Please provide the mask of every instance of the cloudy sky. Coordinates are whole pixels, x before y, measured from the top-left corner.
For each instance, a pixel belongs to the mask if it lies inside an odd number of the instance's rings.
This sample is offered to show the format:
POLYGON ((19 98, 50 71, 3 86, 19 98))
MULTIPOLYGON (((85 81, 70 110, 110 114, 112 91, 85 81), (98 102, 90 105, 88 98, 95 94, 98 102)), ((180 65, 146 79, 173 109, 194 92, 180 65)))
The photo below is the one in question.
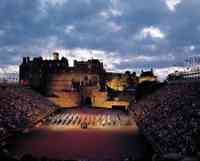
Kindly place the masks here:
POLYGON ((114 71, 119 71, 132 70, 139 71, 143 69, 155 68, 157 73, 161 75, 165 74, 176 66, 182 66, 185 59, 190 56, 198 55, 200 48, 200 0, 106 0, 0 0, 0 72, 7 71, 12 72, 17 70, 17 65, 19 65, 23 56, 38 56, 42 55, 46 58, 51 58, 52 51, 59 51, 62 56, 66 56, 71 62, 74 59, 84 60, 92 57, 101 59, 104 63, 107 70, 114 71))

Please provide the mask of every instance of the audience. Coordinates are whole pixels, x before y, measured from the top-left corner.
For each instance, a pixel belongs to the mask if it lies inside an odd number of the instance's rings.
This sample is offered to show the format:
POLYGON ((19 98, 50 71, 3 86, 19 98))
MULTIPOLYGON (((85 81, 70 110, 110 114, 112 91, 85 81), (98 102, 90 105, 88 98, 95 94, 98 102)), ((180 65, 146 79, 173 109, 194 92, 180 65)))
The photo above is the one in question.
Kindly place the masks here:
POLYGON ((156 151, 162 154, 177 154, 190 156, 199 153, 200 147, 199 148, 200 140, 200 102, 200 82, 186 82, 184 83, 173 83, 166 85, 157 91, 153 94, 148 96, 141 100, 137 103, 132 103, 130 111, 138 125, 141 130, 151 143, 156 151))
MULTIPOLYGON (((138 102, 131 105, 130 112, 139 126, 139 128, 153 146, 156 151, 163 156, 167 157, 172 156, 192 156, 196 155, 200 156, 200 98, 199 100, 200 92, 200 82, 187 82, 183 83, 171 83, 166 85, 154 93, 142 99, 138 102)), ((9 86, 0 84, 0 89, 0 138, 13 133, 15 131, 22 130, 33 125, 40 119, 49 113, 54 111, 57 107, 42 96, 29 89, 17 86, 9 86)), ((30 155, 23 156, 21 159, 15 159, 7 156, 4 151, 0 156, 0 160, 27 160, 36 161, 36 159, 30 155)), ((162 160, 162 158, 154 157, 153 160, 162 160)), ((49 159, 43 158, 39 160, 47 161, 49 159)))
POLYGON ((42 96, 29 89, 21 87, 14 85, 6 85, 0 84, 0 135, 0 139, 5 136, 15 131, 22 130, 30 126, 31 126, 40 119, 49 113, 54 111, 57 107, 55 106, 42 96))

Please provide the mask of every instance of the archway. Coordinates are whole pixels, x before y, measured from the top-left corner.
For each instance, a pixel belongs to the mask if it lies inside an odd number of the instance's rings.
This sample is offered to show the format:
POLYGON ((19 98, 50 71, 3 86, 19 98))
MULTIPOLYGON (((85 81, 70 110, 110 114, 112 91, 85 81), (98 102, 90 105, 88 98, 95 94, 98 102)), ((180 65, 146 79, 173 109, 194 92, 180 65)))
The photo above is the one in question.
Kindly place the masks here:
POLYGON ((84 105, 89 106, 93 105, 92 104, 91 98, 90 97, 86 97, 84 101, 84 105))

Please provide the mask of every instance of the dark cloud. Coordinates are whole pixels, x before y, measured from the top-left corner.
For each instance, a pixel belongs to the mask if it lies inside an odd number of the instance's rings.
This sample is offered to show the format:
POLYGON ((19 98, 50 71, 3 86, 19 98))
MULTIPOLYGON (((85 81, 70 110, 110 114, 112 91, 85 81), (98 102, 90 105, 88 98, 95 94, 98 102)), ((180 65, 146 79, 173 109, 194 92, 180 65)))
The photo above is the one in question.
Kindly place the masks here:
POLYGON ((111 53, 116 52, 118 56, 117 59, 128 60, 117 63, 113 63, 113 67, 117 69, 138 68, 146 68, 150 67, 159 68, 169 67, 175 64, 181 64, 185 58, 191 55, 197 55, 200 50, 200 23, 199 19, 200 13, 200 0, 183 0, 177 5, 175 10, 171 11, 166 4, 166 0, 152 0, 148 2, 145 0, 136 1, 136 0, 75 0, 37 0, 33 1, 21 0, 10 1, 6 0, 1 0, 0 11, 0 65, 10 65, 19 64, 21 57, 26 55, 35 56, 49 52, 55 49, 73 49, 78 48, 83 49, 103 51, 109 57, 111 53), (146 36, 142 31, 145 29, 156 29, 153 31, 147 30, 146 36), (156 35, 158 31, 165 36, 156 35), (138 55, 142 56, 140 60, 137 59, 138 55))

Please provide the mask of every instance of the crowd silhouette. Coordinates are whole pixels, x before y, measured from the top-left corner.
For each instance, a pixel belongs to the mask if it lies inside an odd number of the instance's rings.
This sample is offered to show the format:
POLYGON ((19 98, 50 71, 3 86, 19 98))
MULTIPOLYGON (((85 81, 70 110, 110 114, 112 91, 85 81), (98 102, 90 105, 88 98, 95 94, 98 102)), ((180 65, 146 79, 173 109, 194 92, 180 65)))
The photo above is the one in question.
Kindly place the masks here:
MULTIPOLYGON (((199 100, 200 92, 200 82, 185 82, 183 83, 169 83, 162 87, 151 95, 146 96, 137 102, 133 102, 130 108, 130 113, 136 122, 142 132, 153 146, 156 151, 163 156, 170 154, 178 154, 175 156, 196 156, 200 155, 200 98, 199 100)), ((51 103, 42 96, 29 89, 13 85, 14 86, 1 85, 0 86, 0 139, 19 130, 22 130, 32 125, 47 114, 56 110, 56 106, 51 103)), ((23 161, 50 161, 50 159, 45 158, 37 159, 32 156, 27 154, 20 158, 11 157, 7 152, 1 150, 0 155, 0 160, 23 161)))
POLYGON ((16 131, 19 131, 29 127, 33 125, 40 119, 49 113, 55 110, 56 106, 51 103, 42 96, 29 89, 21 87, 14 85, 9 85, 1 84, 0 87, 0 138, 4 137, 16 131))
POLYGON ((170 154, 175 153, 173 154, 185 155, 189 156, 199 154, 200 146, 199 147, 200 141, 200 98, 199 100, 200 92, 200 82, 185 82, 183 83, 170 83, 166 85, 151 95, 147 96, 138 102, 132 104, 131 111, 132 115, 137 123, 139 128, 152 144, 157 151, 163 155, 170 154))

